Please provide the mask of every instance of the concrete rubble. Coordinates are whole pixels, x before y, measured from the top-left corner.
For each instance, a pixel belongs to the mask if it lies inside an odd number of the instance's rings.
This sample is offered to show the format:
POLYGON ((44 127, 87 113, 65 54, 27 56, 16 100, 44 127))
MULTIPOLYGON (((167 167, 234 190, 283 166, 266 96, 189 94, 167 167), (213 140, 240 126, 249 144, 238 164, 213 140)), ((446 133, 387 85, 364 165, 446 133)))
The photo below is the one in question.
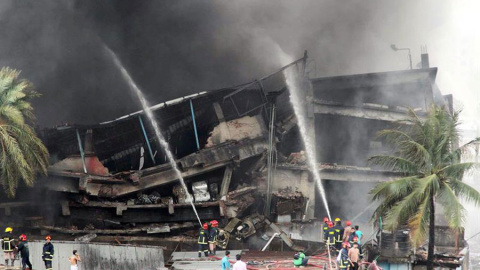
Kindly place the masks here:
MULTIPOLYGON (((231 248, 260 250, 270 238, 274 239, 269 248, 273 250, 311 250, 315 245, 322 244, 320 221, 325 215, 320 198, 307 166, 306 157, 284 82, 272 88, 267 88, 269 78, 236 88, 228 88, 195 94, 151 107, 170 145, 202 221, 218 220, 221 228, 219 247, 223 249, 231 248), (276 112, 274 123, 270 125, 271 111, 275 106, 276 112), (268 162, 269 153, 273 156, 273 162, 268 162)), ((69 125, 43 130, 41 136, 52 156, 47 178, 40 179, 34 189, 41 190, 42 196, 21 196, 15 201, 0 200, 0 220, 8 219, 15 227, 30 227, 38 231, 81 237, 86 234, 84 241, 141 242, 157 240, 164 243, 172 243, 171 249, 189 243, 191 250, 195 242, 198 226, 185 191, 178 183, 178 178, 169 164, 150 127, 143 125, 141 111, 111 121, 89 126, 69 125), (84 153, 80 153, 79 144, 83 145, 84 153)), ((369 203, 367 193, 375 183, 395 179, 400 173, 367 166, 366 159, 374 153, 381 153, 390 150, 374 136, 380 130, 391 126, 395 121, 406 117, 405 107, 417 108, 420 117, 435 100, 449 101, 434 88, 437 68, 424 68, 416 70, 399 71, 310 79, 311 87, 305 90, 306 109, 322 178, 331 210, 342 219, 347 219, 364 210, 369 203), (347 205, 337 198, 353 196, 351 192, 354 183, 356 195, 354 203, 347 205)), ((401 253, 384 255, 408 254, 408 263, 422 259, 410 257, 411 246, 399 246, 399 238, 408 237, 408 233, 392 240, 398 249, 383 249, 401 253)), ((459 253, 436 256, 444 262, 461 262, 459 253)), ((380 242, 388 246, 388 233, 381 232, 382 240, 371 239, 370 244, 376 248, 380 242)), ((357 221, 369 231, 369 212, 357 221)), ((182 266, 174 259, 175 269, 189 269, 182 266)), ((25 188, 27 195, 33 191, 25 188)))

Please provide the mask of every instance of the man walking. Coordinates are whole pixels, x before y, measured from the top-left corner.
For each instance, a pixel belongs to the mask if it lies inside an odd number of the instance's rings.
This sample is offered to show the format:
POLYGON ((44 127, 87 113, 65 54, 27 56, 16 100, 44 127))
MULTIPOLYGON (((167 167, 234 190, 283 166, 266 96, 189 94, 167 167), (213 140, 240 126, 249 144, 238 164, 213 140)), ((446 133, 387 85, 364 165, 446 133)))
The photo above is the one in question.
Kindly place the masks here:
POLYGON ((22 262, 22 270, 27 270, 25 269, 31 270, 33 269, 32 266, 31 262, 29 260, 29 249, 26 235, 24 234, 23 233, 20 237, 20 242, 17 248, 17 249, 21 256, 22 262), (27 267, 28 265, 28 269, 27 267))
POLYGON ((52 243, 51 242, 51 236, 47 235, 45 239, 46 241, 43 247, 42 258, 45 264, 46 270, 52 270, 52 262, 54 254, 54 247, 52 243))
POLYGON ((224 270, 231 270, 229 259, 230 253, 231 252, 227 250, 225 253, 225 256, 226 257, 222 258, 221 263, 221 269, 224 270))
POLYGON ((71 270, 78 270, 78 267, 77 263, 82 260, 81 259, 78 253, 77 254, 77 250, 73 250, 73 255, 69 257, 69 260, 71 264, 71 270))
POLYGON ((237 260, 235 264, 233 265, 233 269, 231 270, 247 270, 246 263, 241 260, 241 254, 237 254, 236 256, 236 260, 237 260))
POLYGON ((14 266, 15 256, 14 252, 15 248, 15 245, 13 235, 13 228, 9 227, 8 226, 5 230, 5 235, 3 238, 2 249, 4 253, 5 261, 5 266, 8 266, 9 260, 11 261, 11 266, 14 266))

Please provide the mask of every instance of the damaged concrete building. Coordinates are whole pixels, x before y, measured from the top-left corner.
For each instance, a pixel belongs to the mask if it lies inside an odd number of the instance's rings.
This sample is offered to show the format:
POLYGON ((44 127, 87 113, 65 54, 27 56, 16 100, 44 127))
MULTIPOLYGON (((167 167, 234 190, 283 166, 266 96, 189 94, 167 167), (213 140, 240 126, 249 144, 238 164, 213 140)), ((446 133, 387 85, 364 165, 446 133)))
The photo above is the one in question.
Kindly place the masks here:
MULTIPOLYGON (((307 165, 306 158, 283 73, 279 71, 256 81, 235 87, 203 92, 155 105, 151 108, 172 150, 202 220, 218 220, 225 233, 220 245, 224 248, 260 249, 274 236, 278 236, 273 242, 285 244, 291 249, 310 247, 312 243, 322 244, 320 220, 326 215, 323 204, 307 165)), ((157 239, 163 243, 179 241, 176 236, 182 236, 181 241, 195 243, 195 232, 198 227, 195 215, 180 184, 142 111, 139 111, 108 122, 88 126, 66 125, 43 130, 40 135, 52 155, 47 177, 39 179, 35 188, 20 192, 15 202, 2 201, 0 216, 11 225, 33 228, 45 231, 79 235, 94 233, 101 239, 114 239, 118 241, 149 241, 146 236, 157 239)), ((303 93, 310 135, 314 138, 316 155, 333 218, 352 219, 364 229, 377 248, 389 238, 385 233, 369 226, 372 213, 368 193, 376 183, 395 179, 399 173, 368 166, 367 159, 374 154, 384 153, 390 150, 383 141, 376 136, 377 132, 406 117, 407 108, 412 108, 421 116, 434 103, 452 107, 452 96, 442 96, 435 83, 437 69, 425 66, 421 69, 308 79, 308 86, 303 93)), ((305 57, 290 66, 308 74, 305 57)), ((399 262, 380 252, 385 264, 394 265, 399 262)), ((420 259, 409 257, 404 262, 412 264, 420 259)))

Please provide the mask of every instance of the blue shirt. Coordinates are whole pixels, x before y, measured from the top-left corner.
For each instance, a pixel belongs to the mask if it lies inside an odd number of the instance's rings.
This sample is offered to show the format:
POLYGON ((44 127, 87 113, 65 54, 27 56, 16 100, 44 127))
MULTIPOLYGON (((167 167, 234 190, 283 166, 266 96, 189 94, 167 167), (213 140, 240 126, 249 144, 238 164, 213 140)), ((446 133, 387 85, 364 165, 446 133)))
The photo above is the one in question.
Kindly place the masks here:
POLYGON ((362 231, 357 230, 356 232, 355 232, 358 238, 358 243, 360 246, 361 242, 361 236, 363 235, 362 231))
POLYGON ((226 255, 221 261, 221 264, 222 270, 226 270, 227 268, 231 270, 229 259, 226 255))

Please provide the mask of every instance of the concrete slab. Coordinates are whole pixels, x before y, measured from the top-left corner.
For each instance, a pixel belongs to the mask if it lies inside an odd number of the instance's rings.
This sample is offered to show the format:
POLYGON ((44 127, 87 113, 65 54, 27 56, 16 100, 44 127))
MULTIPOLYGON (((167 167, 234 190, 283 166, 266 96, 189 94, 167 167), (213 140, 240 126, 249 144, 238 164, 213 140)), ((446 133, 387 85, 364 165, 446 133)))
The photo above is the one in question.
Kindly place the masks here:
MULTIPOLYGON (((225 255, 225 251, 223 251, 217 250, 217 253, 215 257, 211 257, 205 258, 202 252, 202 258, 198 258, 198 252, 174 252, 169 260, 173 262, 182 261, 193 261, 200 262, 207 259, 212 260, 217 260, 214 258, 223 258, 225 255)), ((243 250, 230 250, 230 257, 234 259, 236 254, 241 254, 243 250)), ((196 269, 198 268, 193 268, 196 269)))

